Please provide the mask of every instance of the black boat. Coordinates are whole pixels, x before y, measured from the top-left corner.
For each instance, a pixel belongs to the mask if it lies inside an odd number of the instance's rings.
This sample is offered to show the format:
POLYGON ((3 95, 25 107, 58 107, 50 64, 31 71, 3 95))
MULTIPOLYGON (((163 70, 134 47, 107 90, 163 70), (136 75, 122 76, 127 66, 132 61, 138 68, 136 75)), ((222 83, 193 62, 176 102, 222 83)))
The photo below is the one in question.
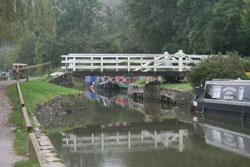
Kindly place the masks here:
POLYGON ((248 80, 229 80, 225 81, 219 80, 214 80, 210 81, 206 81, 205 87, 204 88, 200 87, 195 89, 195 94, 194 101, 195 111, 199 113, 212 113, 225 114, 242 119, 246 119, 250 120, 250 81, 248 80))

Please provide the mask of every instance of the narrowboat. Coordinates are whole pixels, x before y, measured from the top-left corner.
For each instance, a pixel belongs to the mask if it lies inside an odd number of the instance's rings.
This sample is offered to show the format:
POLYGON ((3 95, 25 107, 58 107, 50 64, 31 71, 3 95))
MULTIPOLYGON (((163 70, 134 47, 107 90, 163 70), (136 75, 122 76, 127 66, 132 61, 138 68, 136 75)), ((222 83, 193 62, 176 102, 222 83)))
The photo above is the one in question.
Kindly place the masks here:
POLYGON ((229 115, 233 117, 237 117, 241 119, 250 119, 250 80, 214 80, 210 81, 206 81, 204 89, 203 87, 195 88, 194 106, 197 113, 218 113, 225 114, 229 115))

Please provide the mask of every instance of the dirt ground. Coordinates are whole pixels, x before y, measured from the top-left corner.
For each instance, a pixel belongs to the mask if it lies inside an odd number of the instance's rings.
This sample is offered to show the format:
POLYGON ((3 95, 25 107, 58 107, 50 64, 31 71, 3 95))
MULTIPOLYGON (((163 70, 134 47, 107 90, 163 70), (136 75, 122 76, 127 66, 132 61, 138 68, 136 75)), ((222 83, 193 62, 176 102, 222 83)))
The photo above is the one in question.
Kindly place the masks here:
POLYGON ((15 83, 15 81, 0 81, 0 167, 12 167, 14 162, 20 161, 26 159, 26 158, 16 155, 16 153, 14 151, 13 145, 15 137, 14 133, 12 131, 15 129, 9 125, 8 124, 8 117, 9 115, 12 111, 10 102, 7 96, 7 86, 11 84, 15 83))

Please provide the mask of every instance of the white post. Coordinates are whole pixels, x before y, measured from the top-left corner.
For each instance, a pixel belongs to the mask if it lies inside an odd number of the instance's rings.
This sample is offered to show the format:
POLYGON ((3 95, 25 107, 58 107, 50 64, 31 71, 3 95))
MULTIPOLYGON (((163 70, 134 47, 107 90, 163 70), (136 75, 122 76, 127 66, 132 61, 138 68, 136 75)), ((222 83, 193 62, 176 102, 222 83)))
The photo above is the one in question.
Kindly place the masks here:
POLYGON ((75 56, 73 58, 73 71, 77 70, 76 69, 76 67, 75 56))
POLYGON ((117 144, 119 144, 119 132, 117 132, 117 144))
POLYGON ((130 56, 128 56, 128 72, 130 72, 130 56))
POLYGON ((142 64, 143 60, 143 57, 141 57, 141 70, 142 72, 143 62, 142 64))
POLYGON ((91 71, 93 71, 93 57, 91 57, 91 69, 92 67, 91 71))
POLYGON ((131 141, 130 130, 128 133, 128 146, 130 150, 131 148, 131 141))
POLYGON ((184 146, 183 142, 183 138, 184 130, 179 130, 179 152, 183 152, 184 146))
POLYGON ((94 134, 92 132, 92 144, 94 144, 94 134))
POLYGON ((154 60, 154 72, 156 72, 157 68, 157 62, 156 64, 157 60, 157 57, 155 55, 154 60))
POLYGON ((103 151, 104 149, 104 134, 102 132, 101 137, 102 149, 103 151))
POLYGON ((69 71, 68 70, 68 57, 65 57, 65 61, 66 61, 65 65, 66 67, 65 72, 69 71))
POLYGON ((181 55, 179 58, 179 71, 182 72, 183 70, 183 57, 181 55))
POLYGON ((119 59, 117 55, 116 60, 116 69, 117 67, 116 71, 118 71, 118 61, 119 59))
POLYGON ((103 56, 101 56, 101 72, 103 72, 103 56))

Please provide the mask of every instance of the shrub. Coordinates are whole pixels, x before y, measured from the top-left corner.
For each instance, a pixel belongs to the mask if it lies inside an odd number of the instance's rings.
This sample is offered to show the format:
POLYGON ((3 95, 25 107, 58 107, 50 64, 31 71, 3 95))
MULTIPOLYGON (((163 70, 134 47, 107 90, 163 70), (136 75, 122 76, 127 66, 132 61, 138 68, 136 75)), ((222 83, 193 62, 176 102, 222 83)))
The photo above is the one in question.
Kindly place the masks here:
POLYGON ((191 69, 191 71, 189 74, 189 80, 192 84, 194 86, 198 86, 202 84, 204 85, 206 80, 219 79, 229 79, 246 78, 245 74, 244 65, 243 61, 238 58, 237 54, 232 53, 228 55, 230 56, 228 57, 218 56, 214 56, 210 58, 207 59, 195 67, 191 69))

